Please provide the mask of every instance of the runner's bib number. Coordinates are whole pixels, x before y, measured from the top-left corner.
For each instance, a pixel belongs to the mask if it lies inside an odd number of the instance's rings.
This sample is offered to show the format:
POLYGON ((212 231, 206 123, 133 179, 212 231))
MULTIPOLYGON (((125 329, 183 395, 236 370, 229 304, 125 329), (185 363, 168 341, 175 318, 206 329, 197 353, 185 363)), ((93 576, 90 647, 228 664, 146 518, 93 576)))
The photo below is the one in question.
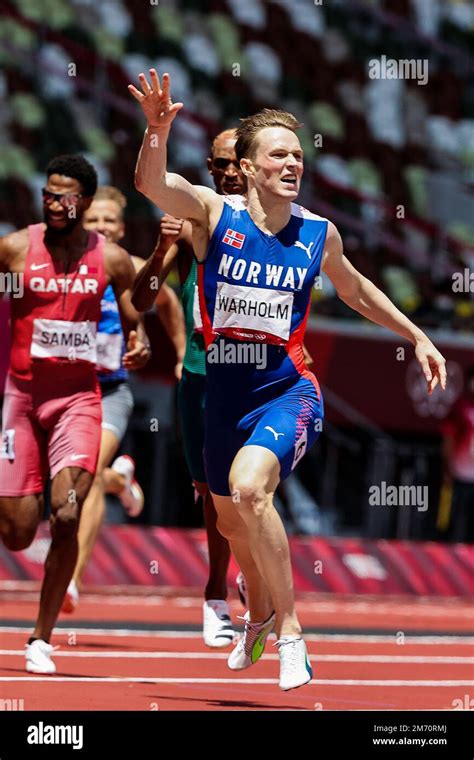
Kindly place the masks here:
POLYGON ((30 356, 41 359, 58 358, 68 359, 72 361, 80 360, 89 362, 95 365, 97 357, 96 342, 97 323, 92 321, 75 322, 63 320, 35 319, 33 325, 33 331, 30 356))
POLYGON ((276 339, 283 344, 289 340, 294 294, 289 292, 235 285, 230 283, 220 282, 217 286, 216 299, 214 313, 213 327, 216 332, 239 338, 246 329, 270 339, 276 339))
POLYGON ((111 334, 98 332, 96 337, 97 353, 97 369, 100 371, 104 370, 111 371, 116 371, 121 368, 122 350, 122 334, 111 334))
POLYGON ((0 451, 0 459, 7 459, 11 461, 15 460, 15 429, 7 429, 3 432, 0 451))

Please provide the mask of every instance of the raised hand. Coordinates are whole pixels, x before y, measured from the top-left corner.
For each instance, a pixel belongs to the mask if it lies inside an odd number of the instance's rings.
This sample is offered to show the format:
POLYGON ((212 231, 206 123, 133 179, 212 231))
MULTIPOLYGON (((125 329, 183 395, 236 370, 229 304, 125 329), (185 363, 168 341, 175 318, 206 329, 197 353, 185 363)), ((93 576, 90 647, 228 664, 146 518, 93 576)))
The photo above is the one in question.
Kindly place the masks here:
POLYGON ((179 111, 183 107, 183 103, 179 102, 173 104, 170 95, 170 78, 168 73, 163 73, 163 88, 161 89, 158 75, 155 69, 150 69, 151 87, 144 73, 139 74, 140 85, 142 89, 141 91, 132 84, 128 85, 128 90, 141 106, 149 126, 168 129, 179 111))

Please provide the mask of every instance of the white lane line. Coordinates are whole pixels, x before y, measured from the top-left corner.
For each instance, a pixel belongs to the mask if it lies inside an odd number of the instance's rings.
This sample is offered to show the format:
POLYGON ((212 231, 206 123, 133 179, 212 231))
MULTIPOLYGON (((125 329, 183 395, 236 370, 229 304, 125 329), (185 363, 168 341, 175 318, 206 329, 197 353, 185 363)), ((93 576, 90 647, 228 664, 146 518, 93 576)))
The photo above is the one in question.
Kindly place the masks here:
MULTIPOLYGON (((200 678, 152 678, 147 676, 139 677, 82 677, 39 676, 9 677, 0 677, 0 682, 24 682, 28 681, 39 682, 68 682, 72 683, 83 682, 122 683, 157 683, 209 684, 274 684, 278 683, 277 679, 200 678)), ((340 680, 330 679, 314 679, 307 685, 360 686, 425 687, 469 687, 474 686, 474 681, 444 680, 433 681, 429 680, 371 680, 349 679, 340 680)))
MULTIPOLYGON (((53 629, 53 634, 67 636, 73 633, 77 635, 84 634, 94 636, 164 638, 178 638, 201 639, 203 633, 196 631, 187 631, 173 630, 165 631, 159 630, 153 631, 132 629, 82 628, 75 628, 73 624, 68 628, 57 628, 53 629)), ((304 634, 305 641, 355 643, 388 643, 402 646, 396 634, 391 635, 335 634, 304 634)), ((447 636, 433 635, 413 636, 406 634, 403 639, 404 643, 425 645, 429 644, 438 645, 463 644, 470 645, 474 644, 474 636, 461 636, 457 635, 447 636)), ((28 624, 28 627, 8 626, 0 627, 0 633, 19 634, 27 635, 33 624, 28 624)))
MULTIPOLYGON (((474 664, 474 657, 452 656, 440 656, 378 655, 338 655, 311 653, 317 662, 328 662, 381 663, 396 664, 401 663, 424 664, 457 664, 470 665, 474 664)), ((71 650, 58 650, 54 653, 54 657, 64 657, 102 659, 113 658, 126 660, 131 659, 191 659, 228 660, 229 652, 225 653, 217 652, 178 652, 174 651, 156 652, 144 652, 136 651, 116 652, 112 651, 104 652, 75 651, 71 650)), ((0 650, 0 656, 24 656, 26 650, 0 650)), ((279 660, 279 654, 264 654, 262 658, 266 660, 279 660)))

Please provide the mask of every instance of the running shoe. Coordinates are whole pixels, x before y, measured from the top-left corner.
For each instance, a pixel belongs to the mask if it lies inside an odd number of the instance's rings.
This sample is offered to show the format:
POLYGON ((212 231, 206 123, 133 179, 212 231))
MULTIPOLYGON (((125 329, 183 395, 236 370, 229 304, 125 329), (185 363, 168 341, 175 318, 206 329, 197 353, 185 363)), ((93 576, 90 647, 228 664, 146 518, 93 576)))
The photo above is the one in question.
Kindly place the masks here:
POLYGON ((51 658, 51 653, 60 647, 54 647, 41 639, 36 639, 31 644, 27 644, 25 653, 26 661, 26 671, 39 674, 54 674, 57 668, 51 658))
POLYGON ((68 586, 63 602, 62 606, 61 611, 65 613, 70 614, 74 612, 78 605, 79 597, 79 592, 75 581, 72 579, 68 586))
POLYGON ((248 610, 248 596, 245 578, 242 572, 240 571, 236 578, 237 588, 240 600, 243 606, 248 610))
POLYGON ((203 634, 204 642, 208 647, 219 648, 228 646, 233 643, 235 633, 232 625, 228 603, 224 600, 206 600, 203 605, 203 634))
POLYGON ((260 622, 251 622, 248 610, 243 617, 239 618, 245 620, 245 629, 242 637, 228 658, 228 667, 233 670, 238 670, 245 669, 256 663, 263 653, 265 646, 266 640, 273 628, 275 620, 275 615, 273 612, 266 621, 260 622))
POLYGON ((143 491, 134 477, 135 471, 135 462, 129 455, 124 455, 117 458, 112 464, 111 469, 123 476, 126 482, 123 490, 117 494, 127 514, 131 517, 137 517, 142 511, 144 504, 144 496, 143 491))
POLYGON ((280 676, 279 685, 282 690, 288 690, 297 688, 309 682, 312 677, 312 669, 308 658, 306 646, 304 641, 301 637, 295 636, 283 636, 274 644, 278 647, 280 660, 280 676))

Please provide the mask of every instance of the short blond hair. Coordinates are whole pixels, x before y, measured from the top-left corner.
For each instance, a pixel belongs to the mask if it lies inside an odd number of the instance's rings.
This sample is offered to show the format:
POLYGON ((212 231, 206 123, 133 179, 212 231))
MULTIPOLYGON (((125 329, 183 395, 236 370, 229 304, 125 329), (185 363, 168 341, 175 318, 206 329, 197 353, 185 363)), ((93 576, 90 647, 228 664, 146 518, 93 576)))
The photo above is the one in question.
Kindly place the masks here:
POLYGON ((303 127, 294 115, 288 112, 266 108, 251 116, 241 119, 241 122, 236 131, 237 139, 235 147, 237 157, 239 161, 245 157, 251 157, 255 154, 256 146, 256 138, 260 130, 270 127, 283 127, 295 133, 297 129, 303 127))
POLYGON ((108 185, 98 186, 96 193, 94 195, 93 200, 110 200, 115 202, 119 206, 122 216, 125 209, 127 205, 127 200, 124 194, 117 188, 113 186, 108 185))

